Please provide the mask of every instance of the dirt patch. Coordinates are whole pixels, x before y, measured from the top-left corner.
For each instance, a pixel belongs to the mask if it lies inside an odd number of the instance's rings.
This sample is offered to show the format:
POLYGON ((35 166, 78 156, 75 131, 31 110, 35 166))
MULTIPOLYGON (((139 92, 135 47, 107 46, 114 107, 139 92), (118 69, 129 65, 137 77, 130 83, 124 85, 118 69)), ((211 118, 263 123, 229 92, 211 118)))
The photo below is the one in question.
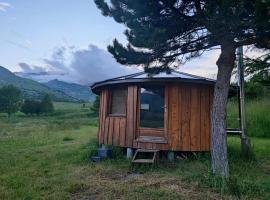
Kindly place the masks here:
MULTIPOLYGON (((71 198, 75 200, 81 200, 104 199, 195 199, 211 199, 215 200, 220 199, 234 199, 228 196, 223 197, 208 189, 200 188, 198 183, 192 183, 192 184, 184 182, 176 178, 168 177, 161 174, 155 173, 147 173, 143 174, 134 172, 129 172, 113 171, 104 168, 103 174, 99 169, 96 169, 97 173, 95 174, 82 175, 84 184, 83 190, 79 190, 71 194, 71 198)), ((85 173, 85 169, 80 172, 85 173)))
POLYGON ((125 176, 124 176, 122 180, 124 181, 128 181, 140 178, 142 175, 143 177, 143 174, 134 172, 131 172, 129 173, 125 176))

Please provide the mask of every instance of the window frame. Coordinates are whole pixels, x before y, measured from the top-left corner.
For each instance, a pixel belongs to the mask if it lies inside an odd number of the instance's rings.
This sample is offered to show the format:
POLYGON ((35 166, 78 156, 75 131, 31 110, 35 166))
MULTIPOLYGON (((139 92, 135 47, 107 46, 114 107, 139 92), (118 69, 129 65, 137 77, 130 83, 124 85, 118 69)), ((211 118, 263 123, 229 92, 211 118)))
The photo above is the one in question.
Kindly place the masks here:
POLYGON ((144 132, 148 132, 148 130, 150 130, 149 132, 154 131, 152 130, 163 131, 166 129, 167 117, 167 97, 166 90, 167 90, 165 85, 161 84, 155 84, 151 85, 153 84, 147 85, 149 84, 138 87, 138 109, 137 107, 138 113, 137 119, 138 121, 137 125, 140 131, 141 129, 144 132), (141 126, 141 90, 142 88, 146 88, 148 87, 159 87, 163 88, 164 92, 164 105, 163 122, 163 127, 147 127, 141 126))
POLYGON ((112 117, 126 117, 127 115, 127 101, 128 93, 128 89, 127 87, 123 87, 119 86, 120 87, 113 87, 109 89, 108 101, 107 116, 112 117), (116 90, 125 90, 126 94, 125 105, 125 113, 112 113, 113 96, 113 92, 116 90))

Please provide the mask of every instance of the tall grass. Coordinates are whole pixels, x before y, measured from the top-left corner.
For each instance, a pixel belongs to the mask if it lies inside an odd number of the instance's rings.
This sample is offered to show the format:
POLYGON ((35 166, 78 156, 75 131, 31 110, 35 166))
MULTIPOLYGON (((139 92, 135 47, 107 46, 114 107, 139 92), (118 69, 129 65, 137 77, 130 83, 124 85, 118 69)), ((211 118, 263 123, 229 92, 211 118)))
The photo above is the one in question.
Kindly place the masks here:
MULTIPOLYGON (((252 145, 256 156, 254 160, 243 160, 240 156, 240 141, 238 137, 228 137, 228 144, 230 171, 231 178, 229 180, 217 179, 211 175, 210 153, 196 154, 187 159, 177 158, 176 162, 169 165, 161 161, 158 166, 141 167, 131 166, 130 161, 123 158, 122 149, 114 147, 113 152, 117 159, 105 160, 99 163, 93 163, 89 161, 90 156, 97 154, 97 118, 92 118, 89 106, 85 108, 80 104, 73 104, 57 103, 55 114, 43 116, 28 116, 22 115, 9 119, 4 116, 0 117, 0 199, 111 199, 270 199, 270 178, 269 174, 270 166, 270 139, 262 138, 251 138, 252 145)), ((229 106, 233 106, 231 101, 229 106)))
MULTIPOLYGON (((246 113, 247 131, 249 136, 262 137, 270 137, 270 100, 266 98, 265 99, 249 100, 246 103, 246 113)), ((231 128, 237 128, 239 123, 238 118, 238 105, 236 100, 231 100, 228 104, 228 115, 227 119, 228 127, 231 128)))

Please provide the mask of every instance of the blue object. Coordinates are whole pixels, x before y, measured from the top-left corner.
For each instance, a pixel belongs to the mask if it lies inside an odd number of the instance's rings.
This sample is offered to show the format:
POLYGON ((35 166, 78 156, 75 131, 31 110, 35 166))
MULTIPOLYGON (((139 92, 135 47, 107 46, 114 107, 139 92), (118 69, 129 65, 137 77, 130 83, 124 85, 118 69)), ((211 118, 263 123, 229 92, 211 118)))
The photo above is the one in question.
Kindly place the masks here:
POLYGON ((92 162, 100 162, 102 160, 100 156, 92 156, 91 158, 92 162))
POLYGON ((127 155, 126 156, 128 159, 133 157, 133 149, 131 148, 127 148, 127 155))
POLYGON ((169 162, 174 162, 175 158, 175 155, 173 151, 168 151, 167 154, 167 158, 169 162))
POLYGON ((101 147, 103 148, 99 148, 98 151, 98 156, 102 158, 100 159, 107 158, 112 158, 112 150, 110 149, 105 148, 107 147, 101 147))

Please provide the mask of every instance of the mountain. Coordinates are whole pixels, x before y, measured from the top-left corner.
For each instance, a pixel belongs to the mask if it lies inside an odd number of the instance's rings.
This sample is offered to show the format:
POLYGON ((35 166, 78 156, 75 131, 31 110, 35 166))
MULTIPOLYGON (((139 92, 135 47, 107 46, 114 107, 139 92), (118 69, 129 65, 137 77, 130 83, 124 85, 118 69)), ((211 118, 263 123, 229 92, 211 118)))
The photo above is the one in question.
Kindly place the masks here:
POLYGON ((23 95, 24 98, 39 99, 41 99, 44 94, 47 93, 51 96, 54 101, 78 101, 78 99, 72 97, 60 91, 58 91, 54 90, 43 84, 26 78, 24 78, 17 76, 5 68, 0 66, 0 86, 7 85, 11 84, 17 87, 22 91, 23 95))
POLYGON ((95 96, 91 91, 89 86, 86 86, 74 83, 69 83, 57 80, 58 79, 55 79, 45 83, 44 84, 50 88, 55 90, 60 91, 74 98, 84 101, 94 101, 95 97, 95 96))

